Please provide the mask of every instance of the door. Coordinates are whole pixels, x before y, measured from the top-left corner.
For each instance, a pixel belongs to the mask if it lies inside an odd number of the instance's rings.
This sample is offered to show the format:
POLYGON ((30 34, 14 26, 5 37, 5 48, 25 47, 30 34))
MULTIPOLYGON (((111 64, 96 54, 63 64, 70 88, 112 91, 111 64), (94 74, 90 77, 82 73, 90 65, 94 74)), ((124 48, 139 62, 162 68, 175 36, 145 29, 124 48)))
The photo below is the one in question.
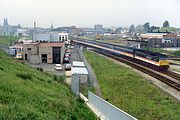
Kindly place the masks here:
POLYGON ((42 63, 47 63, 47 54, 43 54, 41 55, 42 63))
POLYGON ((53 47, 53 63, 58 64, 62 63, 61 62, 61 48, 59 47, 53 47))
POLYGON ((25 60, 27 60, 27 54, 25 54, 25 60))

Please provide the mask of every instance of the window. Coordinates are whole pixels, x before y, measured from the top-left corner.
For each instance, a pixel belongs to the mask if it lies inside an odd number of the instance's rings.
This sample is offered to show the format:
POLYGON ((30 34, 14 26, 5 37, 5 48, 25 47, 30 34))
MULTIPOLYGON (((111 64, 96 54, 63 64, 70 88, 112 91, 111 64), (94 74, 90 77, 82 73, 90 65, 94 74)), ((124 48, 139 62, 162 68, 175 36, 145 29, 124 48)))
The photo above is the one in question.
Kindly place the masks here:
POLYGON ((27 48, 27 50, 31 50, 31 48, 27 48))

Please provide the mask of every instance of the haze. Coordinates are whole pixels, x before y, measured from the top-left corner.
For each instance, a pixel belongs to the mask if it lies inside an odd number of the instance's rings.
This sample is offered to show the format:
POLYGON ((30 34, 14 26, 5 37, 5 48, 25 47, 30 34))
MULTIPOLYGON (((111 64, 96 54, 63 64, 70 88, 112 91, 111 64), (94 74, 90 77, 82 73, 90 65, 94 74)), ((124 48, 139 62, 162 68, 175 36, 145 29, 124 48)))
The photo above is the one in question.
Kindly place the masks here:
POLYGON ((128 27, 132 24, 139 25, 137 24, 142 24, 149 21, 152 25, 156 25, 161 26, 165 19, 170 22, 170 26, 176 27, 180 27, 180 0, 0 0, 0 24, 4 23, 3 22, 3 18, 6 17, 8 18, 10 24, 16 24, 20 23, 23 26, 29 26, 29 27, 33 26, 33 21, 36 21, 38 26, 43 27, 50 27, 51 22, 53 22, 54 26, 63 26, 74 25, 80 27, 90 27, 98 23, 102 24, 107 27, 111 27, 112 26, 117 27, 119 26, 128 27))

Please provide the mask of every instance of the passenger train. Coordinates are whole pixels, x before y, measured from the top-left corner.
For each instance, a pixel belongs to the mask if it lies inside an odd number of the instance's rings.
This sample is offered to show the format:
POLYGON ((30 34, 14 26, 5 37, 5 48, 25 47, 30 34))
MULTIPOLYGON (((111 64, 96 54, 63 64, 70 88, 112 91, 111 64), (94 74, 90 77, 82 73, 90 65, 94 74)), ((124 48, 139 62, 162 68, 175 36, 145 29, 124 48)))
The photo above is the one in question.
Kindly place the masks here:
POLYGON ((80 44, 90 47, 95 48, 101 51, 103 51, 107 53, 113 54, 135 62, 151 68, 158 70, 164 71, 168 69, 169 68, 169 64, 168 57, 166 55, 155 52, 139 49, 128 47, 117 45, 111 44, 113 43, 108 43, 96 41, 78 40, 74 40, 74 42, 80 44))

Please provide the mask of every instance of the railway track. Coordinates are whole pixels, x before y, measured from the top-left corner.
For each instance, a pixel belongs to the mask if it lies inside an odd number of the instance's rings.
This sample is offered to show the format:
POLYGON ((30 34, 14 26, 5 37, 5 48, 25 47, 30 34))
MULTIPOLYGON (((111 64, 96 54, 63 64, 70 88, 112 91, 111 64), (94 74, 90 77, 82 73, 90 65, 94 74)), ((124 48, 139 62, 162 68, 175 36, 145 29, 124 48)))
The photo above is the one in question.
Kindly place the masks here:
POLYGON ((94 49, 93 51, 94 51, 101 54, 116 60, 126 64, 138 70, 151 76, 170 86, 175 89, 179 91, 180 91, 180 84, 171 79, 172 78, 176 80, 180 81, 180 75, 171 71, 161 72, 159 74, 159 72, 156 71, 145 67, 136 63, 133 62, 125 59, 121 57, 116 56, 106 52, 99 50, 94 49), (161 73, 165 74, 164 75, 160 74, 161 73), (170 77, 165 77, 168 76, 170 77))
POLYGON ((168 70, 164 72, 160 72, 171 77, 179 81, 180 81, 180 74, 179 74, 168 70))

